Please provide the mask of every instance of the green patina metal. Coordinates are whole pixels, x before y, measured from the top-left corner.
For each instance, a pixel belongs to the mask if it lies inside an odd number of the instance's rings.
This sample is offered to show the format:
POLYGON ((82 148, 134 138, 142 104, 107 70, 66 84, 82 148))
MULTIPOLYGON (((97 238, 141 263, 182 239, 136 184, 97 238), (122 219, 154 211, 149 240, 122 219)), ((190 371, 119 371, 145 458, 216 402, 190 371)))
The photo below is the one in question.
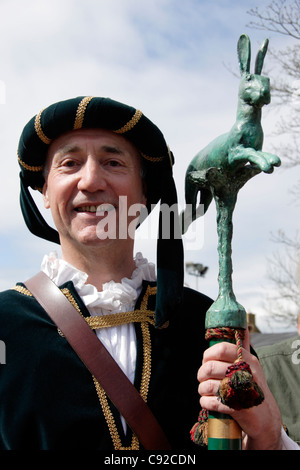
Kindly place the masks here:
MULTIPOLYGON (((186 204, 192 206, 192 214, 187 210, 182 213, 182 231, 185 232, 190 224, 202 213, 206 212, 212 200, 216 202, 217 220, 219 271, 218 279, 219 291, 218 297, 206 314, 206 328, 226 327, 235 328, 247 328, 246 310, 237 301, 233 291, 232 278, 232 257, 233 212, 237 201, 238 192, 248 180, 261 172, 272 173, 275 167, 281 164, 280 160, 276 155, 262 151, 263 143, 263 130, 261 124, 262 107, 270 103, 270 86, 269 79, 260 75, 268 46, 268 40, 264 41, 257 54, 254 74, 250 74, 251 48, 249 36, 244 34, 238 40, 238 55, 241 74, 238 97, 238 103, 236 121, 232 128, 229 132, 218 137, 195 156, 187 169, 185 183, 185 192, 186 204), (197 211, 197 200, 199 191, 204 211, 197 211)), ((231 440, 210 439, 209 448, 232 449, 240 448, 240 441, 235 439, 231 440)))
POLYGON ((241 79, 239 87, 237 115, 235 124, 229 132, 218 137, 194 157, 187 170, 185 188, 186 204, 192 205, 192 217, 188 219, 187 213, 182 213, 183 233, 187 230, 190 223, 197 218, 197 196, 200 191, 200 204, 203 204, 205 214, 213 198, 215 200, 217 212, 218 249, 219 261, 219 295, 207 313, 206 322, 206 328, 212 328, 222 326, 238 328, 247 328, 245 308, 238 303, 233 291, 232 280, 232 241, 233 227, 232 218, 239 191, 249 179, 261 172, 272 173, 275 166, 279 166, 281 162, 276 155, 262 151, 263 141, 263 130, 261 124, 261 115, 263 106, 270 103, 270 84, 268 78, 261 76, 262 67, 268 45, 268 40, 264 41, 257 55, 254 74, 250 74, 251 45, 248 35, 242 35, 238 42, 238 54, 241 73, 241 79))

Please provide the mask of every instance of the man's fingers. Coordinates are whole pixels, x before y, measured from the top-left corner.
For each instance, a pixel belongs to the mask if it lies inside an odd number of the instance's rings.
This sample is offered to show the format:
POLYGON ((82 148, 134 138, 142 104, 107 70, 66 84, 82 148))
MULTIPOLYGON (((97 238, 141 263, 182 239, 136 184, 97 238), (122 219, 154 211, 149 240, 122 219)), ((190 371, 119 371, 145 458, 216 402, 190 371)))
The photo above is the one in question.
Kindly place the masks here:
POLYGON ((231 363, 223 362, 213 360, 209 360, 211 361, 206 362, 202 365, 198 371, 197 377, 199 382, 200 382, 211 379, 220 380, 225 376, 227 368, 231 363))
MULTIPOLYGON (((231 364, 237 359, 238 349, 236 344, 224 341, 220 341, 207 349, 204 353, 203 358, 203 363, 213 360, 227 362, 231 364)), ((248 328, 245 332, 245 335, 242 346, 243 346, 243 355, 245 356, 245 360, 247 360, 246 357, 249 357, 250 345, 250 338, 248 328)))
POLYGON ((217 394, 220 382, 219 380, 215 380, 211 379, 200 383, 198 387, 198 391, 199 395, 204 396, 214 396, 217 394))

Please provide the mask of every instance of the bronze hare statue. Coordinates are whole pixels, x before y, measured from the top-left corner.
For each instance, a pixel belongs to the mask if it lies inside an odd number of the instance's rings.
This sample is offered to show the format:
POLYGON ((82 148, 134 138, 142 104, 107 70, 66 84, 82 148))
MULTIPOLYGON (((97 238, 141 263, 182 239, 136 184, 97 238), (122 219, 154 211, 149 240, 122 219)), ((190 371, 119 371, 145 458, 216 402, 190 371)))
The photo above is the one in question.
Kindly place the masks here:
POLYGON ((253 176, 261 172, 271 173, 275 166, 280 166, 280 159, 275 155, 262 151, 263 141, 263 130, 261 124, 261 114, 263 106, 270 103, 270 83, 268 78, 261 75, 264 60, 268 46, 268 38, 263 42, 257 54, 254 74, 250 73, 251 47, 249 36, 242 34, 238 42, 238 54, 241 76, 239 88, 237 114, 236 121, 231 130, 227 133, 218 137, 196 155, 187 168, 185 183, 185 199, 190 208, 182 213, 182 231, 185 232, 192 221, 207 211, 212 200, 220 191, 224 196, 224 191, 232 196, 253 176), (199 190, 201 194, 200 201, 204 210, 197 212, 197 197, 199 190))

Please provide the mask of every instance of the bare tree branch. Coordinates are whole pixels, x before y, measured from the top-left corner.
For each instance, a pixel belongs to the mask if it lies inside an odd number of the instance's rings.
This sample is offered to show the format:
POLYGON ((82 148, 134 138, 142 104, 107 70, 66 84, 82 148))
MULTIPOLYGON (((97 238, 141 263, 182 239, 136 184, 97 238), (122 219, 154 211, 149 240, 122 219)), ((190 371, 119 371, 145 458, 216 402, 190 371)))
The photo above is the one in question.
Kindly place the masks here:
POLYGON ((264 30, 290 36, 296 39, 300 39, 300 0, 295 0, 289 4, 289 1, 284 0, 273 1, 262 13, 257 7, 246 12, 251 16, 257 20, 249 22, 250 27, 255 29, 264 30))
POLYGON ((274 254, 273 258, 268 260, 268 277, 274 285, 274 292, 266 301, 267 308, 274 320, 284 322, 287 326, 295 326, 297 314, 300 310, 299 268, 300 252, 300 239, 298 233, 295 239, 289 238, 282 230, 273 236, 273 242, 281 245, 281 251, 274 254), (285 250, 282 251, 282 246, 285 250))
POLYGON ((253 19, 248 26, 253 28, 270 31, 290 37, 293 44, 283 49, 275 51, 271 48, 269 52, 274 69, 272 73, 276 74, 271 81, 272 100, 274 105, 279 108, 278 122, 274 129, 273 138, 273 151, 279 155, 284 165, 288 167, 295 166, 300 164, 300 58, 300 44, 293 42, 300 40, 300 0, 273 0, 263 11, 257 7, 248 11, 248 13, 253 19), (281 135, 281 142, 277 139, 281 135))
MULTIPOLYGON (((252 21, 247 25, 251 28, 268 31, 290 37, 291 44, 280 50, 270 49, 269 53, 272 65, 271 82, 272 100, 277 107, 278 119, 273 131, 273 150, 281 157, 283 164, 287 167, 295 166, 300 164, 300 42, 300 11, 300 0, 272 0, 268 6, 262 10, 258 7, 247 12, 252 17, 252 21)), ((269 313, 271 318, 284 322, 287 326, 296 325, 296 317, 300 310, 299 266, 300 262, 300 238, 298 233, 294 238, 288 237, 281 229, 277 234, 272 236, 272 242, 280 246, 280 252, 275 253, 272 258, 268 260, 268 277, 274 288, 265 305, 266 309, 269 313)), ((300 183, 292 192, 297 202, 300 202, 300 183)))

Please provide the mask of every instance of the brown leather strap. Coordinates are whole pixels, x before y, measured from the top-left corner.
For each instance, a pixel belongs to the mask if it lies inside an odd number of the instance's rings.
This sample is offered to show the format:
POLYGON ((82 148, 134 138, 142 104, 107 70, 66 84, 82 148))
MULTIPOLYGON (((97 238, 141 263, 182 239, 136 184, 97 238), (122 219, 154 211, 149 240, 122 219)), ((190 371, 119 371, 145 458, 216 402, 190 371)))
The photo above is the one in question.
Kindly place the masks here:
POLYGON ((67 299, 61 291, 50 279, 46 274, 40 272, 24 283, 26 286, 60 329, 72 347, 91 373, 98 381, 133 431, 138 437, 144 448, 148 450, 171 450, 170 445, 153 414, 138 392, 100 341, 81 316, 67 299))

